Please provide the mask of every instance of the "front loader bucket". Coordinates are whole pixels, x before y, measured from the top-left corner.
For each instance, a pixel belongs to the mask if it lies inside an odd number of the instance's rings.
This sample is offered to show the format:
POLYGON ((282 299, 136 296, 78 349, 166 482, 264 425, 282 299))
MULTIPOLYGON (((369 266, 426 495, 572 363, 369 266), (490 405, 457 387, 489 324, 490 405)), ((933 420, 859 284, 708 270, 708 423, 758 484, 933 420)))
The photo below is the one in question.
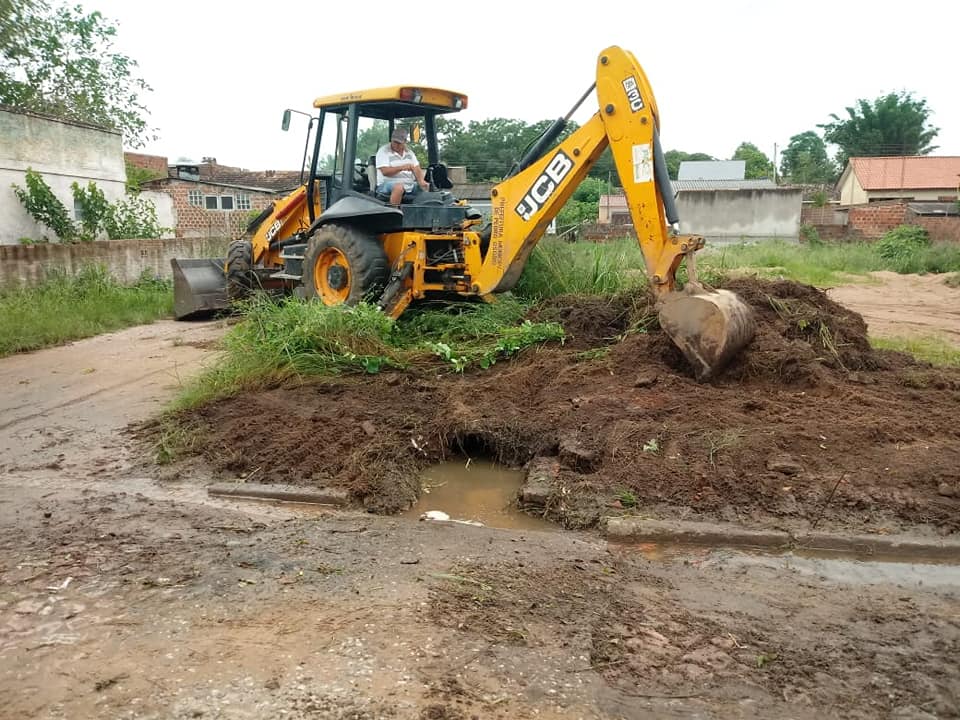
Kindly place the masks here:
POLYGON ((756 332, 756 323, 752 309, 735 294, 727 290, 708 290, 689 282, 685 290, 668 293, 663 299, 659 313, 659 320, 661 327, 692 365, 697 380, 707 380, 719 373, 738 352, 751 342, 756 332))
POLYGON ((229 303, 226 292, 226 278, 224 270, 225 260, 208 258, 200 259, 179 259, 173 258, 171 262, 174 284, 174 315, 177 320, 192 319, 209 316, 229 308, 229 303))

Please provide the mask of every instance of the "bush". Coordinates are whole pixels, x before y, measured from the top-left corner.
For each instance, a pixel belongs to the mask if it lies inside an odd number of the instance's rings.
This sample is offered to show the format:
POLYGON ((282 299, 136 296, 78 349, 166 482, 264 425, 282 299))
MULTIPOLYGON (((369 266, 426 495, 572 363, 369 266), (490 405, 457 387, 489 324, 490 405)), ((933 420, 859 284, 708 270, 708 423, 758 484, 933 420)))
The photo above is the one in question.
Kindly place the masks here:
POLYGON ((802 224, 799 230, 799 233, 801 240, 806 242, 811 245, 819 245, 823 243, 815 226, 811 224, 802 224))
POLYGON ((876 245, 878 254, 884 259, 896 263, 908 262, 916 257, 921 251, 930 246, 930 240, 926 230, 920 226, 908 225, 902 225, 892 230, 888 231, 876 245))

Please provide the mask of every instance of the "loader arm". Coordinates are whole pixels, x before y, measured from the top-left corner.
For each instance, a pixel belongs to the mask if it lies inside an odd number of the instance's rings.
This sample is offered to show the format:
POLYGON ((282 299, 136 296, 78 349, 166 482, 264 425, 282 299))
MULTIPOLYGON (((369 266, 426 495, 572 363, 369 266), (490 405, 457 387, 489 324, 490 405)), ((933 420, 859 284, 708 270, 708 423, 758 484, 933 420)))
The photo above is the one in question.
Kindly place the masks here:
MULTIPOLYGON (((268 268, 281 263, 280 252, 275 243, 289 238, 299 232, 306 230, 310 224, 308 209, 307 186, 303 185, 273 203, 272 209, 252 232, 251 239, 254 262, 268 268)), ((319 215, 321 210, 319 193, 315 193, 314 212, 319 215)))
POLYGON ((598 55, 596 77, 596 91, 599 109, 586 124, 520 172, 491 189, 492 221, 490 244, 479 274, 474 278, 476 291, 482 294, 502 292, 511 289, 519 279, 530 253, 547 228, 593 167, 603 151, 610 145, 645 263, 647 275, 657 297, 674 290, 676 271, 684 255, 702 247, 703 239, 697 236, 671 236, 665 215, 664 200, 655 172, 655 147, 658 122, 657 106, 646 75, 632 54, 617 47, 609 47, 598 55))

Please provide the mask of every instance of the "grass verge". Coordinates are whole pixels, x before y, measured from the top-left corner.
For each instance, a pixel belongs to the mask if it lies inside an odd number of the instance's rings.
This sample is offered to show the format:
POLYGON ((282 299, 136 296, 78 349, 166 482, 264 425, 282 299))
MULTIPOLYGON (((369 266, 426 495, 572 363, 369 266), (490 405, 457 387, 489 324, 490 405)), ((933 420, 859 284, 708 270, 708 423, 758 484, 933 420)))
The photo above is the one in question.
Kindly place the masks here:
POLYGON ((928 362, 935 366, 960 368, 960 348, 946 340, 934 337, 912 338, 892 337, 894 338, 870 338, 871 345, 877 349, 892 350, 907 353, 922 361, 928 362))
POLYGON ((877 244, 857 243, 801 245, 782 241, 773 240, 756 243, 708 247, 700 255, 703 265, 714 268, 722 272, 748 268, 753 269, 766 276, 783 276, 796 281, 820 287, 841 283, 849 274, 864 275, 873 271, 885 270, 900 273, 943 273, 960 271, 960 246, 941 244, 913 248, 908 252, 885 256, 877 244))
POLYGON ((145 277, 133 286, 124 286, 111 277, 104 267, 91 265, 84 268, 74 277, 61 272, 50 273, 46 281, 38 287, 9 290, 0 293, 0 356, 33 350, 153 321, 171 315, 173 304, 172 287, 169 282, 145 277))

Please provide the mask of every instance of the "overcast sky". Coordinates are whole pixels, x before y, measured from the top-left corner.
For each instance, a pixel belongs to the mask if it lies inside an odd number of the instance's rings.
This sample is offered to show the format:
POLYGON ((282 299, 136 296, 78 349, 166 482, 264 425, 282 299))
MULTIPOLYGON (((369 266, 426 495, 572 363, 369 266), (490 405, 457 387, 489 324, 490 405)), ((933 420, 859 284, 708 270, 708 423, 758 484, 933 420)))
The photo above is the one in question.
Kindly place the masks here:
MULTIPOLYGON (((465 122, 501 116, 532 122, 564 115, 593 81, 597 54, 611 44, 631 50, 644 68, 659 102, 663 147, 729 158, 741 141, 751 141, 772 158, 776 143, 780 152, 792 135, 815 128, 860 98, 872 99, 892 91, 908 90, 927 100, 933 125, 940 128, 937 155, 960 155, 960 99, 956 39, 960 11, 956 2, 936 1, 913 6, 856 0, 806 0, 802 2, 666 0, 655 2, 524 0, 476 2, 294 2, 247 4, 209 0, 168 0, 160 5, 116 0, 80 0, 118 23, 118 49, 139 62, 141 75, 154 89, 144 98, 159 139, 142 150, 171 158, 213 156, 222 164, 257 169, 296 169, 300 164, 306 122, 282 133, 279 120, 285 107, 308 111, 315 96, 370 87, 410 83, 443 87, 467 93, 470 108, 458 116, 465 122)), ((583 124, 595 110, 592 97, 572 119, 583 124)))

